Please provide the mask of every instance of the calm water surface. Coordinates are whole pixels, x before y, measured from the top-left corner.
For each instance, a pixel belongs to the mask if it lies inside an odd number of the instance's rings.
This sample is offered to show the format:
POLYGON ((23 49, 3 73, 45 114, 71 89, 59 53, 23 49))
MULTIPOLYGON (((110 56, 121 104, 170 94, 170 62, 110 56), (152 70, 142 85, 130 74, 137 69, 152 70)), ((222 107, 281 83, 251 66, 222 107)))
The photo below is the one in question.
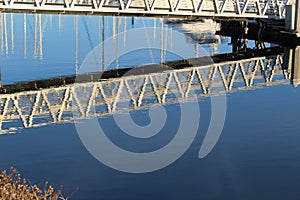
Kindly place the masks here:
MULTIPOLYGON (((281 84, 250 88, 246 90, 239 90, 226 93, 226 117, 223 130, 213 149, 202 160, 197 157, 210 123, 212 98, 200 98, 195 102, 199 107, 194 111, 200 113, 199 127, 193 143, 181 157, 169 166, 154 172, 137 174, 121 172, 110 168, 101 163, 90 154, 82 143, 74 123, 60 123, 32 128, 17 129, 15 134, 0 135, 0 168, 5 169, 14 166, 33 183, 43 184, 46 179, 58 189, 62 185, 65 196, 73 194, 72 199, 208 199, 299 199, 300 173, 300 137, 299 133, 300 91, 298 87, 294 88, 288 81, 281 84)), ((93 17, 85 16, 76 17, 72 16, 29 15, 17 14, 1 14, 1 64, 2 84, 10 84, 22 81, 35 80, 76 74, 82 72, 108 69, 121 68, 165 61, 231 52, 228 38, 222 38, 218 44, 197 44, 186 31, 159 19, 135 18, 133 23, 132 18, 93 17), (136 50, 132 37, 143 46, 142 40, 146 41, 144 49, 136 50), (89 69, 79 69, 82 63, 91 64, 89 69), (84 62, 88 55, 96 60, 84 62), (149 32, 135 31, 133 35, 129 32, 136 29, 149 32), (104 47, 104 60, 101 60, 104 47), (165 54, 159 47, 166 49, 165 54), (127 48, 135 51, 126 52, 127 48), (101 41, 109 41, 102 45, 101 41)), ((178 129, 181 113, 180 106, 192 104, 194 102, 184 102, 163 105, 168 119, 159 134, 147 139, 137 139, 127 135, 116 123, 113 115, 97 118, 110 140, 127 150, 135 152, 147 152, 160 149, 174 138, 178 129)), ((131 118, 140 126, 147 126, 151 121, 148 108, 130 111, 131 118)), ((86 123, 89 119, 83 119, 78 123, 86 123)), ((254 43, 249 41, 250 46, 254 43)))

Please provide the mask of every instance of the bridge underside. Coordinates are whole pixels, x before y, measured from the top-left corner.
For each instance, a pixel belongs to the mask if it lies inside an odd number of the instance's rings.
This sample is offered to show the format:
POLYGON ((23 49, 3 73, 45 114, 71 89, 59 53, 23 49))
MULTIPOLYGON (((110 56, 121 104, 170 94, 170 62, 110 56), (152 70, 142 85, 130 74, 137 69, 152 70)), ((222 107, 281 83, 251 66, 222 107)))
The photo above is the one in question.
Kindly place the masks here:
POLYGON ((285 17, 285 6, 288 2, 288 0, 275 1, 271 0, 163 0, 110 0, 40 0, 27 0, 23 1, 15 0, 1 0, 0 8, 2 12, 19 12, 42 13, 73 14, 100 15, 112 15, 135 16, 163 17, 178 18, 198 17, 220 19, 224 18, 229 19, 239 19, 244 18, 253 19, 260 18, 281 19, 285 17))

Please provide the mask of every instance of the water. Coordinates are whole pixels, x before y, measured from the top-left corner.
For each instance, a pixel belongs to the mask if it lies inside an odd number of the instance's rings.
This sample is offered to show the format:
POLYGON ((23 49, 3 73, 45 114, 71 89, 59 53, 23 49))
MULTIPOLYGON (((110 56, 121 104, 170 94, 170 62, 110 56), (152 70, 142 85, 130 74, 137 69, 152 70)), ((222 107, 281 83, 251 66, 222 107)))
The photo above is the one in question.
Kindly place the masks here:
MULTIPOLYGON (((158 19, 140 18, 135 18, 133 24, 131 17, 107 17, 83 16, 71 16, 43 15, 3 14, 2 19, 2 23, 6 22, 6 26, 2 25, 3 32, 1 42, 2 53, 1 62, 2 83, 7 84, 15 82, 33 80, 75 74, 86 57, 95 48, 100 48, 99 59, 102 59, 102 42, 104 45, 104 51, 110 53, 105 53, 105 68, 126 50, 127 54, 134 50, 135 47, 142 48, 158 48, 162 47, 169 51, 173 49, 184 54, 185 58, 190 57, 196 57, 207 54, 210 55, 213 50, 218 50, 221 52, 231 52, 231 47, 225 39, 222 44, 217 44, 196 45, 191 41, 184 40, 191 40, 190 37, 177 33, 178 31, 169 26, 166 26, 164 21, 158 19), (137 45, 132 41, 136 39, 143 44, 137 45), (19 74, 21 62, 24 69, 19 74), (188 49, 182 53, 181 48, 188 49), (180 42, 175 41, 179 38, 180 36, 180 42), (210 48, 213 45, 214 49, 210 48)), ((150 52, 146 52, 144 58, 139 55, 132 59, 129 55, 124 63, 119 63, 120 67, 133 66, 160 61, 160 53, 152 55, 150 52)), ((163 61, 168 60, 164 55, 163 61)), ((101 70, 101 66, 95 70, 101 70)))
MULTIPOLYGON (((200 85, 196 75, 192 78, 187 100, 181 97, 177 82, 183 91, 188 87, 189 79, 184 76, 194 70, 186 69, 180 74, 175 69, 167 73, 163 72, 140 79, 136 76, 126 79, 117 79, 100 84, 107 89, 100 90, 98 97, 104 104, 92 106, 88 118, 82 117, 79 110, 71 110, 75 116, 70 117, 68 112, 62 113, 66 123, 48 123, 53 115, 45 111, 53 109, 55 113, 62 109, 68 111, 68 106, 56 108, 62 103, 47 103, 46 98, 42 96, 39 102, 36 95, 24 105, 20 103, 21 113, 29 127, 30 110, 28 105, 38 105, 32 120, 34 127, 22 128, 22 120, 16 121, 20 112, 16 110, 10 110, 5 116, 6 125, 2 125, 2 129, 12 127, 14 134, 5 134, 0 136, 0 168, 5 169, 13 165, 27 178, 33 183, 42 185, 46 180, 57 188, 62 185, 65 196, 73 194, 71 199, 298 199, 300 155, 298 128, 298 121, 300 89, 290 84, 290 76, 295 77, 295 69, 281 70, 274 60, 282 58, 280 54, 263 58, 263 62, 271 61, 270 68, 252 73, 255 68, 255 61, 244 82, 242 68, 230 68, 230 62, 222 67, 223 72, 235 77, 231 89, 229 77, 223 87, 220 68, 204 67, 195 67, 194 73, 202 74, 205 81, 199 81, 208 85, 210 79, 218 83, 209 89, 200 85), (113 159, 115 166, 121 164, 122 170, 147 167, 161 163, 173 157, 176 151, 191 141, 185 152, 169 165, 148 173, 128 173, 113 169, 97 160, 90 152, 93 148, 89 147, 86 138, 102 147, 102 140, 96 140, 97 134, 93 138, 85 137, 98 132, 92 122, 98 122, 109 140, 125 150, 137 153, 153 152, 173 143, 181 125, 185 127, 181 139, 172 150, 149 164, 144 164, 152 158, 134 165, 134 159, 113 159), (131 95, 124 89, 118 94, 119 80, 126 86, 126 80, 132 90, 143 87, 143 81, 147 78, 153 80, 136 92, 131 95), (134 132, 146 134, 158 127, 158 134, 148 138, 133 137, 134 132), (226 115, 223 128, 220 134, 216 128, 209 134, 210 126, 221 125, 224 111, 226 115), (150 85, 158 87, 162 84, 161 98, 156 97, 150 85), (109 104, 116 114, 110 114, 108 104, 119 94, 121 101, 109 104), (210 69, 216 69, 216 79, 205 78, 214 72, 210 69), (108 100, 100 99, 100 92, 105 92, 108 100), (170 77, 169 92, 163 93, 170 77), (198 158, 201 147, 205 154, 204 158, 198 158), (137 126, 132 126, 126 111, 137 126), (98 108, 104 116, 98 117, 98 108), (252 74, 256 77, 250 85, 252 74), (143 105, 135 108, 134 103, 143 105), (149 129, 142 127, 156 125, 149 129), (180 80, 176 82, 175 73, 180 80), (214 109, 218 112, 213 117, 214 109), (9 112, 13 118, 7 117, 9 112), (227 84, 228 93, 224 88, 227 84), (128 126, 131 131, 126 133, 128 126), (193 127, 196 131, 194 138, 193 127), (124 120, 126 124, 120 125, 124 120), (132 81, 138 86, 133 86, 132 81), (186 124, 182 123, 187 118, 186 124), (113 89, 109 89, 110 83, 113 89), (140 97, 142 91, 144 96, 140 97)), ((76 37, 76 16, 26 15, 27 29, 26 55, 24 49, 24 14, 13 15, 15 36, 10 35, 10 15, 7 14, 7 52, 5 45, 5 36, 1 59, 2 85, 32 80, 37 80, 88 72, 102 71, 102 53, 104 52, 104 69, 124 68, 163 61, 177 60, 231 52, 230 40, 224 38, 218 44, 197 44, 187 35, 182 34, 185 30, 179 30, 163 21, 146 18, 135 18, 133 26, 131 18, 92 17, 82 16, 78 17, 78 41, 76 37), (101 44, 103 32, 106 46, 104 51, 101 44), (135 45, 149 47, 137 51, 135 45), (35 46, 34 37, 35 31, 37 41, 35 46), (160 45, 167 50, 161 52, 160 45), (103 18, 106 24, 102 30, 103 18), (147 32, 143 32, 146 27, 150 27, 147 32), (128 30, 125 36, 123 30, 128 30)), ((71 105, 87 105, 93 85, 89 87, 84 84, 83 89, 71 95, 87 93, 71 105)), ((8 108, 15 108, 13 99, 24 98, 15 94, 1 97, 1 110, 5 105, 5 98, 11 98, 8 108)), ((111 158, 118 155, 110 151, 100 151, 111 158)), ((52 96, 49 96, 48 101, 59 101, 52 96)), ((250 61, 241 62, 245 69, 250 61)), ((253 41, 248 45, 253 48, 253 41)), ((3 20, 0 29, 4 27, 3 20)))

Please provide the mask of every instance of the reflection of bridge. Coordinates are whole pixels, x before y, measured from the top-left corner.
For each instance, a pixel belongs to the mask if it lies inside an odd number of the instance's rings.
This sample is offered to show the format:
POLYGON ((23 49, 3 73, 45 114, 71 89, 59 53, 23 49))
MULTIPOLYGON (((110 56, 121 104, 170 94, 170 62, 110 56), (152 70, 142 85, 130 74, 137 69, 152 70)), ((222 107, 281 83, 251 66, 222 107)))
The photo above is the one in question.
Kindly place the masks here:
POLYGON ((288 0, 231 0, 232 1, 224 0, 154 0, 1 0, 0 8, 6 12, 34 12, 51 13, 72 14, 77 13, 95 15, 99 14, 114 15, 129 15, 152 16, 182 17, 191 16, 218 18, 274 18, 276 19, 285 17, 285 6, 288 2, 288 0))
POLYGON ((232 91, 250 89, 258 87, 268 86, 289 83, 290 73, 282 69, 283 57, 281 51, 265 51, 266 54, 256 54, 252 59, 250 54, 233 59, 233 54, 227 56, 231 61, 202 58, 185 61, 187 68, 180 67, 182 63, 176 67, 173 61, 172 70, 166 70, 165 67, 158 67, 158 72, 153 71, 153 67, 151 65, 152 73, 144 74, 140 72, 147 69, 147 67, 135 74, 134 70, 130 70, 134 75, 127 74, 118 78, 103 79, 96 82, 90 82, 73 84, 31 91, 24 91, 0 95, 1 105, 0 125, 2 133, 12 132, 19 128, 36 127, 59 122, 69 122, 75 119, 81 119, 91 117, 96 117, 123 111, 134 109, 138 109, 160 104, 182 102, 197 98, 207 97, 224 93, 224 91, 232 91))

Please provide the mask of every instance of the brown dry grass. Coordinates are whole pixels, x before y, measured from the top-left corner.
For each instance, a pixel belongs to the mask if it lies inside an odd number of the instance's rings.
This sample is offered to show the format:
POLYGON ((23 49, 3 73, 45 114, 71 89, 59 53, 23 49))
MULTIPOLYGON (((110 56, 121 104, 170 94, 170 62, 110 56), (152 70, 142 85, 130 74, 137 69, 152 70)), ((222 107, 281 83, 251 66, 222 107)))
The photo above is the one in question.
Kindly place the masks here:
POLYGON ((53 187, 46 182, 44 188, 42 189, 37 186, 38 185, 33 185, 33 186, 26 181, 26 179, 22 179, 21 176, 14 167, 11 167, 9 172, 8 173, 4 170, 0 175, 0 199, 3 200, 55 200, 62 199, 60 200, 65 200, 67 199, 62 196, 60 189, 59 191, 54 191, 53 187))

